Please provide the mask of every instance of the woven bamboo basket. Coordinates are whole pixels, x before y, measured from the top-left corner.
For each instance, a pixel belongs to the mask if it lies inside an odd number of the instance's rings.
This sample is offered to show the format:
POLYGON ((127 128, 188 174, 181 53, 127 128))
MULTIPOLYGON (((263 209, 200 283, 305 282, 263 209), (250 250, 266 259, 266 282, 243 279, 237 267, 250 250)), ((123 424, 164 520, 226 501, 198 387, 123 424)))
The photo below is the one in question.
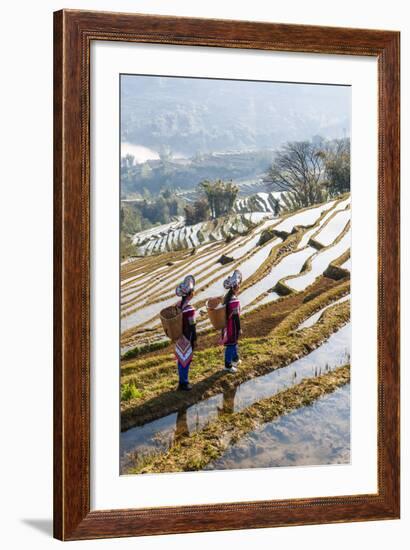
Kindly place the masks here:
POLYGON ((160 318, 165 334, 169 338, 174 342, 178 340, 182 335, 183 331, 182 314, 182 310, 176 306, 170 306, 160 311, 160 318))
POLYGON ((222 302, 222 297, 213 297, 208 300, 206 304, 208 315, 212 325, 216 330, 220 330, 225 328, 226 322, 226 312, 225 307, 222 302))

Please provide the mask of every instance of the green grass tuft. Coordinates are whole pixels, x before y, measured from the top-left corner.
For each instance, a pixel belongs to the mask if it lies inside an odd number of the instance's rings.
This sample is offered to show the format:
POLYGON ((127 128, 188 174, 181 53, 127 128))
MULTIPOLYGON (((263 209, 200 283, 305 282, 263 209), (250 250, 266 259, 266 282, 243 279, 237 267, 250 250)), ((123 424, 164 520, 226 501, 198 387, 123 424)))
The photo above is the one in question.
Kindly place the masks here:
POLYGON ((121 401, 128 401, 132 399, 134 399, 141 398, 143 393, 141 390, 138 390, 134 383, 127 383, 121 385, 121 401))

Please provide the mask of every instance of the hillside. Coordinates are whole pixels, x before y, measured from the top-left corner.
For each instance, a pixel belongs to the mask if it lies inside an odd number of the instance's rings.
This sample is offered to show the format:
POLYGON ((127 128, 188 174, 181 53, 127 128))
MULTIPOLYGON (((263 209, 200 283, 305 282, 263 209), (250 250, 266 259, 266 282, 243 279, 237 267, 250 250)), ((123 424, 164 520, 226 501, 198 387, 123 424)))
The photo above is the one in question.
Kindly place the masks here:
MULTIPOLYGON (((269 429, 273 421, 278 427, 278 437, 288 429, 288 421, 294 424, 293 441, 308 433, 311 441, 306 447, 306 464, 349 462, 350 298, 350 194, 331 201, 275 219, 270 212, 260 213, 259 221, 244 234, 227 241, 221 232, 219 240, 189 248, 152 254, 125 262, 121 268, 121 384, 123 397, 121 404, 121 461, 123 473, 136 473, 292 465, 293 448, 281 442, 275 449, 275 439, 269 429), (193 303, 197 310, 198 347, 195 352, 191 375, 193 390, 185 395, 175 391, 176 375, 173 347, 164 335, 159 319, 161 309, 176 302, 175 287, 187 273, 196 277, 196 291, 193 303), (204 302, 210 297, 224 294, 222 282, 236 267, 242 271, 243 279, 239 295, 242 309, 242 336, 239 348, 243 362, 235 376, 223 376, 221 348, 217 345, 219 334, 210 326, 204 302), (335 444, 341 450, 335 453, 322 436, 339 425, 335 444), (255 446, 261 450, 255 455, 255 446)), ((183 234, 182 221, 176 221, 174 226, 160 229, 174 236, 183 234)))
MULTIPOLYGON (((306 287, 305 280, 311 282, 328 268, 329 264, 348 252, 350 248, 350 228, 349 217, 339 215, 345 208, 349 209, 350 198, 336 200, 280 218, 274 218, 270 215, 254 214, 254 221, 261 222, 245 234, 227 242, 224 227, 231 227, 231 234, 241 226, 232 226, 232 218, 185 227, 182 221, 156 228, 135 236, 134 243, 141 246, 141 251, 148 254, 146 260, 141 258, 127 264, 122 271, 122 326, 126 329, 122 340, 129 346, 133 342, 144 340, 142 329, 148 322, 150 338, 155 326, 159 337, 162 333, 158 316, 160 310, 174 300, 174 288, 179 279, 189 272, 198 277, 195 303, 203 304, 205 299, 223 291, 222 282, 227 273, 237 268, 241 270, 244 280, 240 298, 245 311, 255 303, 265 303, 278 297, 276 293, 268 292, 274 288, 298 285, 298 291, 306 287), (257 246, 261 235, 265 230, 270 230, 275 236, 261 246, 257 246), (189 237, 197 243, 197 248, 180 246, 189 237), (202 247, 199 236, 205 229, 216 228, 208 233, 202 247), (222 255, 234 259, 227 265, 221 265, 218 261, 222 255), (304 276, 300 273, 308 261, 313 263, 313 270, 309 269, 304 276), (326 231, 329 235, 326 247, 320 243, 326 231), (137 340, 133 336, 135 322, 139 328, 137 340), (289 276, 298 276, 299 280, 293 279, 287 284, 289 276), (157 251, 165 253, 153 256, 149 254, 157 251), (172 251, 173 244, 181 250, 172 251)), ((244 215, 236 220, 247 220, 244 215)))
POLYGON ((123 159, 121 170, 121 193, 123 198, 128 198, 132 196, 143 194, 145 189, 152 193, 156 193, 165 187, 184 192, 194 190, 201 181, 208 179, 234 180, 241 188, 241 192, 248 194, 249 183, 253 186, 265 187, 262 180, 274 157, 274 149, 264 150, 244 151, 206 154, 198 155, 191 158, 182 160, 171 157, 160 160, 148 160, 142 163, 126 164, 123 159))

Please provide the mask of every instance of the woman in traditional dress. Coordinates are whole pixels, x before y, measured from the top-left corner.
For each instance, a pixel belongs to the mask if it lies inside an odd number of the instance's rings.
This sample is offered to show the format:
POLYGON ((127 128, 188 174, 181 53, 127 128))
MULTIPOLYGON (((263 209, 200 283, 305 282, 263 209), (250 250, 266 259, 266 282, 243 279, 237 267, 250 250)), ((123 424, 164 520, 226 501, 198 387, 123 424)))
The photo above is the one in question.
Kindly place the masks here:
POLYGON ((222 342, 225 347, 225 365, 224 370, 233 373, 237 371, 237 367, 241 361, 238 352, 238 341, 241 333, 240 316, 240 302, 237 296, 242 279, 242 275, 239 270, 235 270, 233 274, 226 279, 223 284, 228 291, 224 298, 223 302, 225 306, 226 316, 226 324, 222 334, 222 342))
POLYGON ((193 351, 195 347, 197 338, 196 332, 195 315, 195 308, 190 304, 190 300, 194 297, 195 280, 193 276, 189 275, 176 287, 176 295, 182 298, 177 305, 182 311, 183 335, 176 341, 175 351, 178 367, 179 381, 178 390, 184 391, 188 391, 193 388, 189 383, 189 370, 193 355, 193 351))

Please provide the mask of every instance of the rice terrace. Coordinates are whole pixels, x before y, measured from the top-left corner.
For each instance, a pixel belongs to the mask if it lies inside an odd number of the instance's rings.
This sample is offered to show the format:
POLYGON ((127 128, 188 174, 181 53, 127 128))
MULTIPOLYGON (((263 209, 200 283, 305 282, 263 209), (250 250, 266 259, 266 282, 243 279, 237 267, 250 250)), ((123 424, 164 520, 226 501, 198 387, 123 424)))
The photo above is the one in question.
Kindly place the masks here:
POLYGON ((350 279, 351 217, 349 120, 350 88, 337 89, 334 104, 331 85, 325 98, 323 87, 293 84, 277 93, 278 83, 264 83, 263 91, 249 81, 241 90, 240 115, 235 123, 235 82, 130 76, 122 83, 121 162, 121 410, 120 473, 134 474, 350 463, 350 279), (195 316, 195 330, 189 364, 189 382, 182 380, 184 364, 176 361, 176 340, 166 336, 160 313, 177 305, 180 296, 195 316), (228 294, 238 301, 237 358, 224 356, 223 330, 214 328, 208 300, 228 294), (229 86, 231 106, 221 107, 221 94, 212 95, 216 86, 229 86), (137 98, 148 98, 157 105, 156 119, 147 121, 153 112, 138 106, 137 98), (212 130, 198 137, 200 128, 210 128, 210 118, 217 108, 220 115, 212 130), (144 147, 144 158, 133 157, 132 144, 144 147), (195 98, 203 98, 201 84, 211 90, 204 104, 195 98), (280 107, 263 116, 271 101, 280 107), (301 115, 292 107, 298 93, 301 115), (264 93, 277 94, 270 99, 260 100, 264 93), (243 136, 251 133, 253 142, 248 144, 243 136), (221 144, 227 135, 231 141, 225 148, 221 144), (346 96, 343 109, 339 106, 343 92, 346 96), (218 127, 232 129, 219 135, 218 127), (248 119, 247 99, 253 110, 248 119), (185 101, 188 112, 179 105, 185 101))

